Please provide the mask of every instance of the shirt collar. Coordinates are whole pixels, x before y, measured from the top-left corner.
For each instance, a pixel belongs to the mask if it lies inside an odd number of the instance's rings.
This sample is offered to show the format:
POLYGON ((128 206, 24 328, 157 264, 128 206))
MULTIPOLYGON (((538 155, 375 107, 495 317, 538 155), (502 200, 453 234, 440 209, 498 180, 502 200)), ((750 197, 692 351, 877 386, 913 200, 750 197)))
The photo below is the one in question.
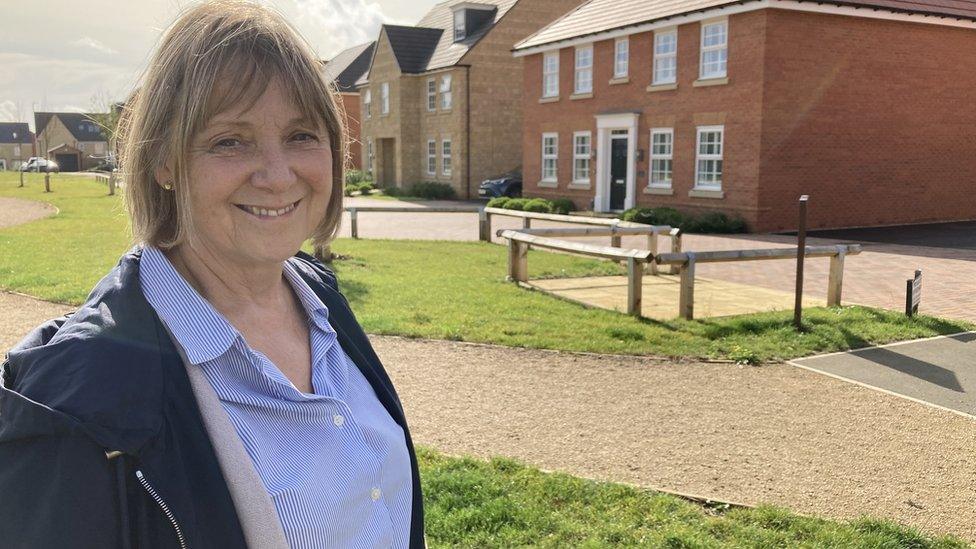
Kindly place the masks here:
POLYGON ((327 333, 335 332, 328 321, 329 315, 329 310, 319 297, 309 286, 301 276, 290 260, 283 263, 283 271, 284 275, 297 295, 308 318, 321 330, 327 333))
POLYGON ((223 355, 240 336, 239 332, 205 299, 184 279, 160 250, 151 246, 145 246, 140 264, 140 282, 146 298, 183 348, 189 360, 194 364, 201 364, 223 355))

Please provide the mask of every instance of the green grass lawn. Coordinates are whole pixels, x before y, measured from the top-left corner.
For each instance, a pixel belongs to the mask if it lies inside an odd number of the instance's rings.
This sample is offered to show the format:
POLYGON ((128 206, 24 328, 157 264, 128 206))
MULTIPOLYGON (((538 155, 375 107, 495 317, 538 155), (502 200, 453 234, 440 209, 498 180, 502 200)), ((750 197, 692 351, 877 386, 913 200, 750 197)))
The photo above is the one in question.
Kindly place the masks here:
MULTIPOLYGON (((789 314, 752 315, 722 320, 661 322, 638 320, 612 312, 588 309, 505 283, 506 248, 489 244, 342 240, 333 249, 347 257, 334 263, 342 287, 366 331, 586 351, 750 358, 774 358, 962 330, 970 326, 923 317, 911 322, 898 315, 863 308, 815 309, 806 312, 811 331, 798 336, 789 329, 789 314)), ((724 510, 704 507, 669 495, 539 471, 502 458, 487 462, 447 457, 419 447, 428 538, 432 547, 592 547, 625 546, 700 548, 722 547, 939 548, 967 547, 956 538, 928 538, 911 529, 872 519, 844 522, 807 518, 774 508, 724 510)), ((54 176, 52 194, 43 194, 43 178, 32 173, 25 188, 17 188, 17 174, 0 174, 0 195, 50 202, 60 209, 56 216, 22 226, 0 229, 0 287, 56 301, 79 304, 93 285, 129 246, 120 198, 106 196, 105 186, 83 177, 54 176)), ((577 276, 620 272, 614 264, 532 251, 533 276, 577 276)))
MULTIPOLYGON (((505 282, 507 250, 501 246, 479 242, 454 242, 338 239, 332 249, 343 257, 333 263, 343 289, 366 332, 481 342, 516 346, 593 352, 730 359, 751 362, 789 358, 874 344, 970 330, 971 324, 922 316, 911 320, 899 313, 861 307, 815 308, 805 311, 806 332, 797 334, 792 328, 790 311, 691 321, 638 319, 612 311, 590 309, 505 282)), ((74 305, 82 302, 95 282, 113 265, 128 246, 126 221, 119 197, 107 197, 104 184, 68 175, 55 178, 53 193, 43 194, 42 177, 34 173, 25 188, 18 188, 15 174, 0 175, 0 195, 47 201, 61 209, 57 216, 26 225, 0 230, 0 287, 74 305)), ((617 264, 531 250, 532 277, 565 277, 622 273, 617 264)))

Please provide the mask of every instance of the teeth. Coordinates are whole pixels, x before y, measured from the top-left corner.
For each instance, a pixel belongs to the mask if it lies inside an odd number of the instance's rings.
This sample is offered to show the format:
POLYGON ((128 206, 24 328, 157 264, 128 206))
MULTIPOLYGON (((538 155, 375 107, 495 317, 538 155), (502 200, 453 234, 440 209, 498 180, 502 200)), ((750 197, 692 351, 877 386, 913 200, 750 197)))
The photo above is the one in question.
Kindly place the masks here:
POLYGON ((277 217, 286 214, 295 209, 297 203, 293 203, 283 208, 276 210, 271 210, 264 208, 260 208, 253 206, 244 206, 245 209, 254 215, 268 217, 277 217))

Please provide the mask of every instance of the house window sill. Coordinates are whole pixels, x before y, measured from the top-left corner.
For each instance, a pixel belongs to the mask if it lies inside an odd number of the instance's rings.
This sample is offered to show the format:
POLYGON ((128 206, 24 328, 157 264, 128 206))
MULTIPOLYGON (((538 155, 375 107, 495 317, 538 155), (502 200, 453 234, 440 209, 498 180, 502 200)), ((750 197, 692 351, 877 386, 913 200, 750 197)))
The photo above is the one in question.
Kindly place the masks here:
POLYGON ((592 188, 590 182, 571 182, 567 187, 568 189, 573 190, 588 190, 592 188))
POLYGON ((726 85, 729 81, 728 77, 724 77, 720 78, 699 79, 692 83, 694 87, 706 87, 711 86, 726 85))
POLYGON ((453 109, 451 108, 448 108, 444 109, 440 109, 439 113, 451 113, 453 109))
POLYGON ((540 98, 539 101, 540 104, 558 102, 560 98, 558 95, 557 96, 545 97, 540 98))
POLYGON ((655 195, 672 196, 674 193, 673 188, 669 187, 646 187, 642 190, 644 194, 655 195))
POLYGON ((724 191, 717 189, 693 189, 689 192, 688 196, 694 198, 719 199, 724 199, 724 191))
POLYGON ((589 99, 593 97, 593 93, 592 92, 588 92, 586 93, 577 93, 570 96, 570 100, 576 100, 589 99))
POLYGON ((665 84, 649 85, 646 89, 646 91, 651 92, 669 91, 677 89, 677 83, 671 83, 669 84, 665 84))
POLYGON ((615 85, 626 84, 630 81, 628 76, 621 76, 619 77, 615 77, 609 80, 609 85, 615 85))
POLYGON ((542 180, 537 183, 537 187, 544 188, 557 188, 559 182, 555 181, 548 181, 542 180))

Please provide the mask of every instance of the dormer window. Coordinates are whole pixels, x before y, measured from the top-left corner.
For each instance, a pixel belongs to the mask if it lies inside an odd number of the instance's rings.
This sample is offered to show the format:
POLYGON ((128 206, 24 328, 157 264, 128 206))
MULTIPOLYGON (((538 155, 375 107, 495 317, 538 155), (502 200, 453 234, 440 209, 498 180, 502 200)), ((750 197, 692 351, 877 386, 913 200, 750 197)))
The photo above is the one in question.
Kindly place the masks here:
POLYGON ((462 2, 452 6, 453 14, 453 36, 454 42, 462 41, 474 35, 485 26, 493 21, 497 8, 496 6, 474 2, 462 2))

